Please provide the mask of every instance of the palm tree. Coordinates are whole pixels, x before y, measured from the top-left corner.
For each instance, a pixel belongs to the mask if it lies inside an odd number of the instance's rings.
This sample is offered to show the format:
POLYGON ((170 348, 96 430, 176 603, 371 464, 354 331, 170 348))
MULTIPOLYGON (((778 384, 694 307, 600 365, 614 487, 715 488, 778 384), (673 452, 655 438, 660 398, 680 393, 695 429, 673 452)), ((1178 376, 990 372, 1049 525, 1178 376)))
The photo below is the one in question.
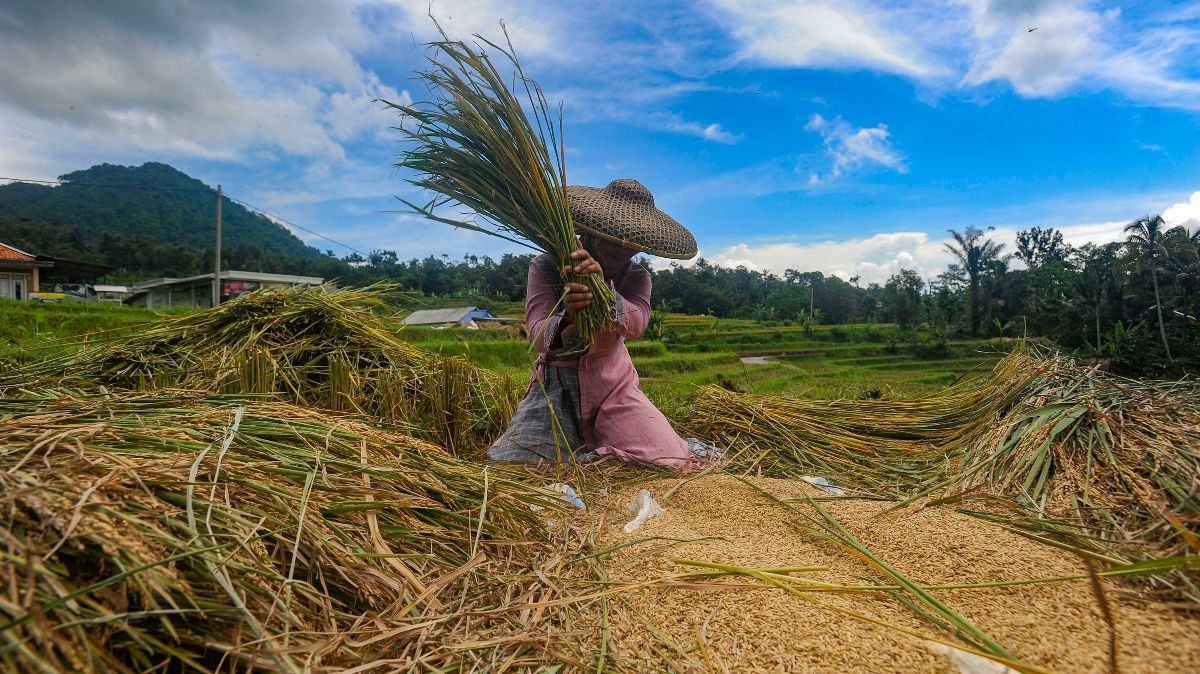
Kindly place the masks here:
MULTIPOLYGON (((952 230, 948 230, 954 241, 943 245, 958 260, 969 279, 969 327, 972 335, 978 334, 981 320, 980 311, 980 286, 982 277, 990 262, 1008 258, 1000 254, 1005 246, 985 238, 985 230, 970 226, 962 233, 952 230)), ((988 227, 986 231, 991 231, 994 227, 988 227)))
POLYGON ((1159 260, 1166 252, 1163 246, 1163 236, 1166 225, 1160 214, 1153 217, 1145 216, 1134 221, 1125 227, 1124 231, 1128 234, 1127 243, 1140 254, 1140 261, 1148 266, 1151 276, 1160 335, 1169 364, 1173 362, 1165 330, 1157 274, 1159 260))
POLYGON ((1103 347, 1101 328, 1101 312, 1108 298, 1113 292, 1112 260, 1111 253, 1104 248, 1097 248, 1089 244, 1080 251, 1082 266, 1079 274, 1072 282, 1070 303, 1081 309, 1090 311, 1094 320, 1095 339, 1094 346, 1098 354, 1103 347))
POLYGON ((1170 275, 1179 293, 1179 300, 1185 331, 1185 335, 1193 318, 1190 307, 1192 295, 1200 281, 1200 229, 1190 234, 1184 226, 1176 226, 1166 232, 1163 236, 1164 247, 1167 253, 1162 262, 1163 269, 1170 275))

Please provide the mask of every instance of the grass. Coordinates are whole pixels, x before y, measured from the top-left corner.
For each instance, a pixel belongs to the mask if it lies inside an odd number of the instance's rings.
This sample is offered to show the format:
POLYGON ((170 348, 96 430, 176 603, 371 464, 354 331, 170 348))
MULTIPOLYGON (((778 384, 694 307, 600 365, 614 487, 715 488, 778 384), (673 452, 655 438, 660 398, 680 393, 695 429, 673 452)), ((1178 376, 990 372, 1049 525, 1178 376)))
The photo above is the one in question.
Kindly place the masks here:
POLYGON ((78 350, 87 340, 119 334, 127 334, 140 325, 159 321, 165 317, 182 315, 191 311, 183 309, 157 310, 121 306, 109 303, 59 302, 40 303, 0 299, 0 360, 26 361, 42 355, 78 350))

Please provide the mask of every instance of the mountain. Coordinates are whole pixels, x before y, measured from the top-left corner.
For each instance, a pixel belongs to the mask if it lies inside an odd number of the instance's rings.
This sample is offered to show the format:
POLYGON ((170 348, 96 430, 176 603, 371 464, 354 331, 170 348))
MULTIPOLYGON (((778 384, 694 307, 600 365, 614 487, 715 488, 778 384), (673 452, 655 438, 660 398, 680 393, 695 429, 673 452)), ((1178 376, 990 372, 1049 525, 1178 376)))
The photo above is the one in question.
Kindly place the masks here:
MULTIPOLYGON (((137 167, 103 164, 61 176, 62 184, 55 187, 22 183, 0 186, 0 240, 36 253, 94 261, 116 266, 132 277, 159 273, 174 276, 198 272, 210 257, 214 239, 216 190, 166 164, 150 162, 137 167)), ((243 259, 266 256, 276 260, 314 260, 322 255, 282 226, 226 198, 222 201, 223 251, 243 259)))

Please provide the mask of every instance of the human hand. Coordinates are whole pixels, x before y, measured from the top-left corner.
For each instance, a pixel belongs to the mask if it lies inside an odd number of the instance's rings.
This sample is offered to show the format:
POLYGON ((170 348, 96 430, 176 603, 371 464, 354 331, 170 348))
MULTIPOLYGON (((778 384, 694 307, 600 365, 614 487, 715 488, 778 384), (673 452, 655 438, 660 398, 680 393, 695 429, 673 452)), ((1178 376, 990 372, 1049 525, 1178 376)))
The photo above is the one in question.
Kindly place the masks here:
POLYGON ((574 320, 576 312, 590 305, 593 296, 586 285, 581 283, 565 283, 566 294, 564 298, 564 303, 566 314, 570 319, 574 320))
POLYGON ((593 274, 597 274, 603 277, 603 271, 601 266, 591 255, 591 254, 581 247, 571 254, 571 258, 577 262, 573 272, 582 275, 593 274))

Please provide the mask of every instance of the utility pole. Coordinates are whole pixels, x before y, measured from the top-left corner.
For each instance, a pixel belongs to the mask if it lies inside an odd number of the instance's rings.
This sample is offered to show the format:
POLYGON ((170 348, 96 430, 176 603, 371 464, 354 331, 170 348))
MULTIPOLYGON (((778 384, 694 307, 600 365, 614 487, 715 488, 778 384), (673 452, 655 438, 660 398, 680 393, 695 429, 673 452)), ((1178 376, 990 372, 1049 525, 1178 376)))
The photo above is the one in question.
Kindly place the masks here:
POLYGON ((215 230, 215 271, 214 276, 212 306, 216 307, 220 305, 222 287, 221 274, 221 246, 222 212, 222 187, 219 183, 217 191, 215 230))
POLYGON ((814 309, 814 286, 816 285, 810 282, 810 301, 809 316, 810 324, 815 325, 815 318, 813 313, 814 309))

